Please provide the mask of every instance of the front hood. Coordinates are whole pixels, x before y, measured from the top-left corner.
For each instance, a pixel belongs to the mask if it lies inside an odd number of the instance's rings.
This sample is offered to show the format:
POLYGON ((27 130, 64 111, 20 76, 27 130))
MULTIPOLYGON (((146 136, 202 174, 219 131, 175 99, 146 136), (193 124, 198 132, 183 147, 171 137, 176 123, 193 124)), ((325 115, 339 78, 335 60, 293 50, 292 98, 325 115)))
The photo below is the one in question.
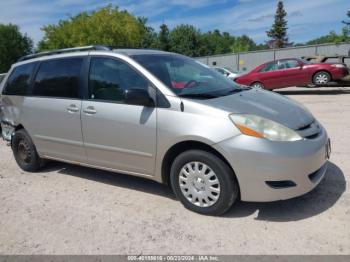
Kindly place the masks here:
POLYGON ((224 110, 230 113, 237 113, 254 114, 274 121, 282 124, 292 129, 297 129, 311 123, 315 119, 310 112, 300 104, 286 97, 270 91, 254 89, 249 90, 231 95, 207 100, 198 100, 198 102, 210 106, 224 110))

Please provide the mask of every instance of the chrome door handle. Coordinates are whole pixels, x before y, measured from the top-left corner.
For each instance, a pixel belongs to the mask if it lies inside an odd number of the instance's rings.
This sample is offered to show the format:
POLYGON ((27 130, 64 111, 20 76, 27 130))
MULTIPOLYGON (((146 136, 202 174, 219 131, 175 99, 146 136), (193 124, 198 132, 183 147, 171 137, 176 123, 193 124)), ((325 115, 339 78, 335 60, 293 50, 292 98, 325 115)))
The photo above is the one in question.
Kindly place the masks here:
POLYGON ((97 112, 94 107, 90 106, 83 110, 84 113, 89 114, 96 114, 97 112))
POLYGON ((74 112, 78 112, 79 110, 79 108, 75 105, 73 104, 67 107, 66 108, 67 111, 74 113, 74 112))

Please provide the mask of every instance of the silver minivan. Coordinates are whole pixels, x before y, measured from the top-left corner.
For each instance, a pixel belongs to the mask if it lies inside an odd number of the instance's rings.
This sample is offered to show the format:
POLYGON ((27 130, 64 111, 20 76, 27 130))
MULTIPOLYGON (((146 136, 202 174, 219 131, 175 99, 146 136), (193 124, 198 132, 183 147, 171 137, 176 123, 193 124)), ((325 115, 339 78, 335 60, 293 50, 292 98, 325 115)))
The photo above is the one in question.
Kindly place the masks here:
POLYGON ((0 87, 2 91, 3 115, 2 124, 3 136, 11 145, 16 163, 25 171, 34 172, 43 166, 46 160, 55 160, 147 178, 170 185, 178 198, 189 209, 203 214, 218 215, 227 211, 236 200, 249 201, 275 201, 296 197, 312 190, 324 177, 330 152, 330 144, 327 132, 305 107, 281 95, 271 92, 238 85, 212 69, 190 58, 177 54, 154 50, 132 49, 112 49, 102 46, 85 47, 59 50, 27 56, 14 64, 0 87))

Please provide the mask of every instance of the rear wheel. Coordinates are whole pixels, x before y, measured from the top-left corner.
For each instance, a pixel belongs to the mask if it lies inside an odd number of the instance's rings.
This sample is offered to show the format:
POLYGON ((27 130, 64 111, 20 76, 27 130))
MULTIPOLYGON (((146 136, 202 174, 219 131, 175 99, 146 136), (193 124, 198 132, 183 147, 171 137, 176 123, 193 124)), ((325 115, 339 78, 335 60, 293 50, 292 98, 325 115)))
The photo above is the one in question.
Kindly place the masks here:
POLYGON ((252 87, 260 89, 264 89, 264 85, 260 82, 255 82, 251 84, 251 88, 252 87))
POLYGON ((202 214, 211 215, 220 215, 227 211, 232 205, 238 197, 239 188, 232 171, 225 162, 213 154, 211 153, 199 150, 190 150, 179 155, 174 161, 171 168, 171 185, 176 195, 185 207, 191 210, 202 214))
POLYGON ((329 83, 331 79, 331 77, 329 73, 324 71, 319 71, 321 72, 318 72, 314 75, 313 80, 313 84, 314 84, 318 86, 320 86, 325 85, 329 83))
POLYGON ((16 131, 12 139, 12 148, 15 159, 17 163, 22 170, 30 172, 34 172, 43 166, 43 161, 37 153, 35 146, 32 141, 30 137, 26 131, 21 129, 16 131))

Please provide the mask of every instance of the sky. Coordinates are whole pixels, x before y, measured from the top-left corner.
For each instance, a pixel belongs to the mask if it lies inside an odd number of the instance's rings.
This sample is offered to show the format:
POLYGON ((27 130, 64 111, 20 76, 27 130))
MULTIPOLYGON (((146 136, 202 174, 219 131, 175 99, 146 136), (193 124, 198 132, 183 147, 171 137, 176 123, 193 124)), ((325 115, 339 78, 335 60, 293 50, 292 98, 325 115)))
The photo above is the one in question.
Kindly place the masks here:
MULTIPOLYGON (((197 27, 203 32, 216 29, 238 35, 246 34, 258 43, 264 43, 267 39, 265 31, 269 29, 272 25, 276 8, 277 0, 143 0, 39 0, 0 0, 0 23, 11 23, 19 25, 21 32, 26 33, 37 43, 43 36, 41 27, 48 24, 57 24, 60 19, 66 19, 83 11, 90 11, 111 4, 127 10, 134 15, 148 17, 148 23, 158 31, 160 24, 165 23, 171 28, 182 23, 188 23, 197 27)), ((285 8, 288 14, 288 34, 291 42, 301 43, 326 34, 332 30, 339 32, 344 25, 340 22, 347 19, 346 13, 350 8, 350 0, 284 0, 285 8)))

